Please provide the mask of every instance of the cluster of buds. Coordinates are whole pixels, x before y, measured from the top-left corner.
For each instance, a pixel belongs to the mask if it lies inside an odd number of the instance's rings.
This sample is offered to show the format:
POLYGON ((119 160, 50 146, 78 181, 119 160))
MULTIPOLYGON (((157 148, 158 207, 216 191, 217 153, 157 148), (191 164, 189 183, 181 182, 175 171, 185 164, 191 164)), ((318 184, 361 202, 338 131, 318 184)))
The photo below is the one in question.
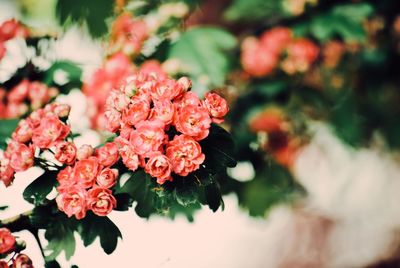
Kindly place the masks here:
POLYGON ((196 94, 189 91, 191 84, 190 80, 185 77, 176 80, 157 76, 154 72, 150 74, 137 73, 127 79, 126 83, 118 89, 112 91, 107 100, 106 122, 107 129, 118 134, 115 142, 118 146, 122 161, 127 168, 134 171, 140 167, 147 173, 157 180, 159 184, 173 180, 173 174, 183 177, 198 169, 205 159, 199 142, 208 136, 212 122, 221 123, 228 110, 227 101, 215 93, 207 93, 204 100, 200 100, 196 94))
POLYGON ((281 109, 273 107, 272 108, 268 108, 254 116, 249 123, 250 130, 258 134, 258 141, 261 148, 268 153, 280 164, 287 167, 291 167, 293 163, 300 144, 298 140, 291 134, 291 125, 281 109))
MULTIPOLYGON (((105 121, 104 116, 106 100, 113 88, 119 88, 125 81, 128 76, 134 74, 136 67, 131 62, 128 56, 122 53, 117 53, 106 60, 101 68, 97 69, 89 81, 85 82, 82 89, 83 93, 86 95, 88 102, 88 114, 93 128, 100 129, 105 129, 105 121)), ((151 73, 155 73, 160 77, 166 77, 167 75, 162 69, 161 64, 155 60, 148 60, 143 63, 140 68, 140 72, 146 74, 151 73)))
POLYGON ((8 267, 17 268, 32 268, 34 267, 30 258, 26 254, 19 253, 24 247, 17 244, 16 238, 12 234, 9 229, 5 228, 0 228, 0 268, 10 268, 8 267), (2 260, 3 256, 6 257, 13 254, 9 260, 2 260), (8 264, 12 263, 11 266, 8 264))
POLYGON ((52 87, 49 88, 46 84, 38 81, 31 81, 24 79, 10 90, 7 92, 5 88, 0 88, 0 118, 17 118, 21 117, 29 112, 29 111, 36 110, 49 102, 53 98, 58 94, 58 90, 56 88, 52 87))
POLYGON ((3 58, 6 52, 5 42, 17 37, 21 37, 26 38, 29 34, 28 29, 24 26, 23 26, 18 22, 14 19, 11 19, 4 22, 0 25, 0 60, 3 58))
POLYGON ((59 142, 63 141, 67 137, 70 132, 70 127, 63 122, 63 119, 68 117, 70 109, 69 105, 57 104, 48 104, 42 109, 37 110, 31 113, 29 117, 19 122, 18 126, 12 135, 12 138, 7 147, 0 160, 0 180, 8 187, 13 181, 15 172, 24 171, 33 166, 34 165, 35 151, 48 149, 54 146, 59 142))
POLYGON ((307 71, 317 58, 319 53, 319 49, 311 40, 304 38, 294 38, 291 30, 284 27, 277 27, 263 33, 260 38, 253 37, 249 37, 244 40, 242 46, 241 62, 244 69, 247 73, 254 77, 262 77, 271 74, 275 69, 279 67, 285 72, 291 75, 297 73, 302 73, 307 71))

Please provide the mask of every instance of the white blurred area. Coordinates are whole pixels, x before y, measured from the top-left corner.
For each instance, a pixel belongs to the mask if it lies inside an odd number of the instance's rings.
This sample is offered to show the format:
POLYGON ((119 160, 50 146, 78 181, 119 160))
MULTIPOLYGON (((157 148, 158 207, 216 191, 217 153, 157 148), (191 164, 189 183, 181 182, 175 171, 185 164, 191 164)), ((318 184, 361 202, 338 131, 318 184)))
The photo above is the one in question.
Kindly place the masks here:
MULTIPOLYGON (((354 150, 345 145, 324 124, 313 124, 313 138, 297 159, 294 170, 295 175, 310 195, 299 207, 275 207, 265 220, 252 218, 238 207, 235 195, 225 196, 225 211, 214 213, 205 208, 196 215, 194 223, 189 223, 183 217, 172 221, 155 216, 148 220, 140 219, 133 211, 112 213, 111 218, 121 230, 123 237, 114 253, 110 255, 104 254, 98 241, 86 249, 78 239, 75 255, 67 262, 62 255, 59 260, 63 268, 75 264, 82 268, 96 267, 103 268, 115 266, 122 267, 150 267, 181 268, 185 267, 200 268, 207 267, 240 268, 244 267, 255 268, 317 268, 322 267, 345 268, 363 267, 389 256, 398 244, 397 231, 400 226, 400 164, 394 157, 377 149, 354 150)), ((102 55, 100 45, 94 43, 75 27, 63 36, 55 45, 57 58, 75 60, 84 68, 86 78, 101 62, 102 55)), ((33 208, 22 199, 22 190, 39 174, 41 170, 31 169, 18 175, 13 186, 7 189, 0 185, 0 205, 10 205, 9 209, 0 213, 1 220, 33 208)), ((72 104, 71 119, 74 130, 81 131, 88 127, 84 96, 78 91, 73 91, 70 95, 60 97, 59 101, 72 104)), ((45 267, 35 240, 28 232, 20 232, 20 236, 27 241, 27 253, 33 260, 36 267, 45 267)), ((237 169, 229 171, 241 180, 249 180, 254 172, 248 164, 242 162, 237 169)), ((0 0, 0 22, 16 14, 12 1, 0 0)), ((94 131, 85 131, 78 143, 89 143, 95 146, 100 140, 94 131)))

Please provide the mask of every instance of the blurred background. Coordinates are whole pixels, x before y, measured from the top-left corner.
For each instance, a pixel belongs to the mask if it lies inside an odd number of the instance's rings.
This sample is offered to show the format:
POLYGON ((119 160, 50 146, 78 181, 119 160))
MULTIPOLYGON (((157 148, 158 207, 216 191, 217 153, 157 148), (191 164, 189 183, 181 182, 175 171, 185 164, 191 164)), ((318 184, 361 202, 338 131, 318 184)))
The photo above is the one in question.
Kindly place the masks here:
MULTIPOLYGON (((0 0, 0 23, 16 17, 30 32, 10 40, 0 40, 0 119, 21 118, 35 107, 34 103, 10 103, 7 93, 22 76, 45 82, 51 72, 51 82, 59 86, 57 101, 72 104, 71 123, 73 131, 80 134, 77 145, 87 143, 97 146, 109 135, 104 130, 104 104, 108 92, 135 69, 156 70, 172 77, 189 76, 193 82, 193 90, 200 95, 210 89, 224 96, 230 104, 230 112, 223 126, 233 134, 238 165, 222 175, 221 187, 225 208, 214 213, 207 209, 185 212, 172 220, 152 212, 142 212, 142 219, 133 212, 112 212, 111 218, 121 229, 123 240, 112 255, 104 254, 98 241, 86 249, 78 237, 75 254, 70 259, 61 254, 57 259, 62 267, 107 267, 121 265, 125 267, 226 267, 318 268, 400 267, 400 11, 400 2, 393 0, 370 1, 354 0, 185 0, 179 1, 89 0, 0 0), (54 62, 69 62, 52 70, 54 62)), ((8 209, 0 212, 1 220, 32 208, 22 197, 22 190, 40 174, 40 170, 31 169, 19 174, 13 185, 7 189, 0 184, 0 205, 9 205, 8 209)), ((27 232, 20 232, 28 245, 27 251, 37 267, 44 267, 44 261, 33 237, 27 232)), ((8 126, 0 121, 0 143, 4 143, 8 126)))

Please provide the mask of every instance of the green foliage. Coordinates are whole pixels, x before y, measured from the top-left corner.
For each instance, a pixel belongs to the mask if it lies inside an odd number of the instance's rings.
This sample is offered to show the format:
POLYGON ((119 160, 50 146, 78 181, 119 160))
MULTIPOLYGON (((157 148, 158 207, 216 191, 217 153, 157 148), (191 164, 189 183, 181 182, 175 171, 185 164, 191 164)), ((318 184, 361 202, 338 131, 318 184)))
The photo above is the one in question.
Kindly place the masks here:
POLYGON ((290 203, 300 197, 304 194, 304 190, 300 185, 296 183, 294 179, 286 168, 279 165, 272 161, 269 161, 256 169, 256 175, 253 180, 246 182, 235 182, 236 187, 232 187, 233 191, 237 193, 240 205, 247 209, 248 209, 250 216, 264 216, 275 205, 283 203, 290 203))
POLYGON ((118 238, 122 238, 122 234, 116 225, 107 217, 101 217, 96 215, 89 211, 84 219, 80 220, 76 220, 75 218, 68 218, 63 212, 59 211, 54 201, 47 204, 36 206, 30 216, 30 221, 33 227, 39 229, 46 229, 45 236, 49 243, 45 250, 46 255, 46 260, 50 262, 56 258, 63 250, 67 259, 68 259, 74 254, 75 248, 75 240, 74 233, 77 232, 81 237, 85 246, 92 244, 99 236, 101 246, 106 254, 111 254, 117 246, 118 238))
POLYGON ((57 61, 47 70, 44 75, 43 82, 50 86, 54 86, 58 88, 62 94, 68 94, 71 89, 77 88, 81 88, 82 84, 81 79, 82 74, 82 70, 78 66, 72 62, 68 61, 57 61), (61 84, 56 82, 56 77, 59 73, 66 78, 65 83, 61 84))
POLYGON ((0 121, 0 149, 4 149, 3 150, 7 147, 7 139, 10 138, 12 133, 13 133, 17 126, 19 121, 19 119, 3 119, 1 120, 0 121))
POLYGON ((29 202, 36 205, 42 204, 46 201, 46 197, 52 190, 55 186, 57 182, 56 178, 57 172, 58 171, 51 171, 47 170, 24 189, 23 195, 24 199, 29 202))
POLYGON ((61 24, 66 25, 69 23, 82 23, 86 24, 90 33, 94 37, 99 37, 105 34, 108 29, 106 19, 112 16, 114 5, 114 0, 58 0, 56 8, 56 13, 59 20, 61 24))
POLYGON ((236 38, 223 29, 215 27, 195 27, 197 28, 192 28, 182 34, 176 42, 172 44, 168 54, 169 58, 176 58, 180 60, 189 74, 198 82, 209 85, 217 86, 221 86, 224 84, 226 75, 231 69, 232 64, 230 55, 227 52, 233 49, 236 45, 236 38))
POLYGON ((235 21, 239 20, 250 21, 257 21, 274 18, 283 16, 283 12, 281 4, 282 0, 267 0, 269 1, 261 0, 234 0, 226 11, 224 15, 227 20, 235 21))
POLYGON ((111 254, 116 248, 118 242, 118 238, 122 238, 122 234, 116 225, 107 217, 101 217, 97 216, 89 211, 85 218, 79 221, 79 225, 78 230, 81 236, 85 246, 92 244, 97 237, 99 237, 101 246, 106 254, 111 254))
POLYGON ((56 258, 63 250, 68 261, 73 255, 75 251, 75 246, 76 244, 74 234, 76 223, 72 218, 68 218, 64 213, 58 213, 49 220, 47 228, 45 232, 45 237, 48 241, 48 245, 45 249, 46 256, 46 260, 52 260, 56 258))
POLYGON ((365 41, 366 35, 362 22, 374 12, 373 7, 367 3, 357 3, 353 4, 343 4, 334 6, 334 7, 326 12, 319 12, 308 21, 294 25, 294 30, 296 34, 302 36, 309 33, 321 42, 325 42, 338 36, 347 41, 357 41, 361 42, 365 41))

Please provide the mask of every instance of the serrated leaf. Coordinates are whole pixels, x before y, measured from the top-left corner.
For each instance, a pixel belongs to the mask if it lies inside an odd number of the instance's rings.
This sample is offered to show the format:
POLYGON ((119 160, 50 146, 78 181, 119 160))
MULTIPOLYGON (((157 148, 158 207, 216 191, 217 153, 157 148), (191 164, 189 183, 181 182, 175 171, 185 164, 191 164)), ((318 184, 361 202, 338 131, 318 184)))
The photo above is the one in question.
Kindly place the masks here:
POLYGON ((106 254, 111 254, 116 248, 118 242, 118 238, 122 238, 122 234, 116 225, 107 217, 101 217, 89 212, 84 219, 79 221, 79 226, 78 230, 81 236, 85 246, 92 244, 97 237, 99 237, 101 246, 106 254))
POLYGON ((51 171, 47 170, 24 189, 23 195, 24 199, 30 203, 37 205, 41 204, 46 200, 46 196, 51 192, 57 181, 56 180, 57 171, 51 171))
POLYGON ((45 249, 46 259, 47 261, 54 260, 63 250, 68 261, 73 255, 75 251, 75 242, 74 231, 76 228, 76 220, 69 218, 63 213, 60 212, 49 220, 49 224, 47 230, 46 228, 45 237, 48 241, 48 245, 45 249))
POLYGON ((226 31, 222 29, 214 27, 198 27, 190 29, 182 34, 176 42, 171 46, 169 53, 169 57, 179 59, 192 77, 196 79, 209 80, 209 84, 215 86, 221 86, 224 84, 226 75, 229 72, 231 64, 231 58, 225 51, 233 49, 237 44, 235 37, 226 31))
POLYGON ((2 119, 4 120, 0 120, 0 149, 6 150, 5 149, 7 146, 7 142, 6 144, 7 139, 11 138, 11 134, 13 133, 17 126, 20 119, 2 119))

